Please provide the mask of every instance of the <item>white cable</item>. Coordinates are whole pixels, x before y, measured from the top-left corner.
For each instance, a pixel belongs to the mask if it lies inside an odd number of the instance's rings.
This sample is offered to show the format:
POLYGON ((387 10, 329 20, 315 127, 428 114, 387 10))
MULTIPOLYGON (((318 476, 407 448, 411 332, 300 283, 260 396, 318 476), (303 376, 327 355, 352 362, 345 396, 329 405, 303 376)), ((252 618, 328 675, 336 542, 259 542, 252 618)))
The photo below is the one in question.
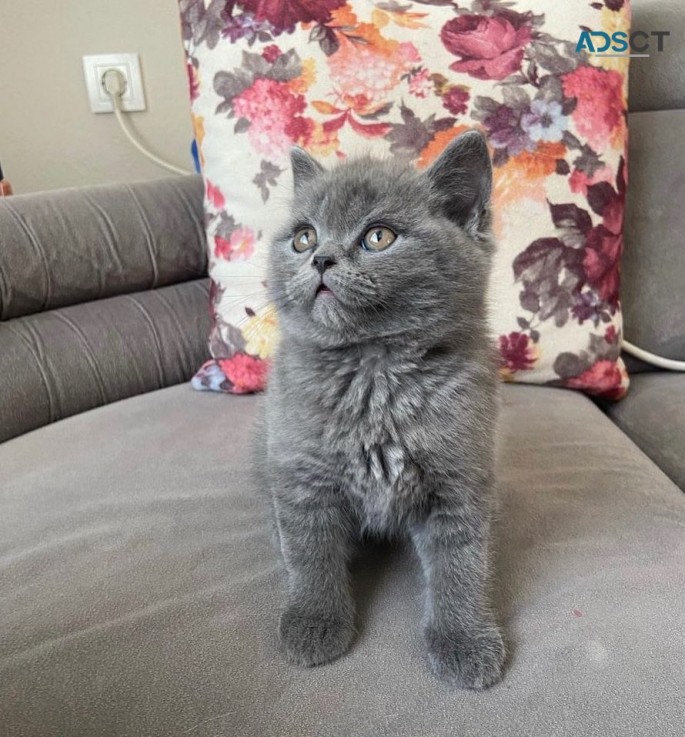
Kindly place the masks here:
POLYGON ((676 371, 685 371, 685 361, 670 359, 657 355, 640 348, 623 339, 622 347, 626 352, 641 360, 661 368, 676 371))
POLYGON ((122 131, 131 144, 145 156, 161 167, 180 175, 186 175, 193 174, 193 172, 178 167, 160 158, 151 152, 140 143, 129 129, 122 112, 121 103, 121 99, 125 89, 125 77, 118 69, 108 69, 102 76, 102 85, 112 101, 114 114, 119 125, 122 131))

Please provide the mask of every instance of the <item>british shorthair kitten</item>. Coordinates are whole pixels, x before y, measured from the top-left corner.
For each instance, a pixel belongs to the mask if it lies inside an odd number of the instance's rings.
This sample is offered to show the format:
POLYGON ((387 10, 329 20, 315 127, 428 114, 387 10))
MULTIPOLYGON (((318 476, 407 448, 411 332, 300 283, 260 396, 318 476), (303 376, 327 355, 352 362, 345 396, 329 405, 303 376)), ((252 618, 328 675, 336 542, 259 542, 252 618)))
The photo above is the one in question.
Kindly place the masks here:
POLYGON ((366 535, 410 538, 422 563, 426 583, 424 633, 432 670, 450 685, 479 689, 499 681, 506 651, 488 602, 488 553, 493 481, 493 446, 496 417, 496 368, 486 324, 485 296, 493 247, 490 231, 491 164, 484 139, 474 130, 455 139, 431 167, 422 172, 398 161, 363 158, 341 163, 329 172, 299 148, 292 152, 295 192, 291 218, 271 245, 268 281, 270 295, 279 315, 281 339, 273 364, 265 404, 261 465, 262 483, 270 501, 287 578, 286 602, 280 620, 280 641, 288 660, 309 667, 331 661, 348 651, 354 636, 354 607, 347 565, 357 542, 366 535))

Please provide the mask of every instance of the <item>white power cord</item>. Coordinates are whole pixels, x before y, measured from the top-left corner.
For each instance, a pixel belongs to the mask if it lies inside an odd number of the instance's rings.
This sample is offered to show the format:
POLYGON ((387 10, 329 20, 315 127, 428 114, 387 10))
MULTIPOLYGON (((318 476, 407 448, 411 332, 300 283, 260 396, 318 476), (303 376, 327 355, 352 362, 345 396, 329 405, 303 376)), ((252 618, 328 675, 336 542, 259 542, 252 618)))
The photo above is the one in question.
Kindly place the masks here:
POLYGON ((118 69, 108 69, 102 76, 102 86, 112 100, 114 115, 125 136, 136 149, 159 166, 177 174, 184 175, 194 174, 192 172, 176 166, 162 159, 151 152, 137 140, 135 136, 129 129, 123 114, 121 103, 121 98, 125 91, 126 83, 124 75, 118 69))
POLYGON ((639 359, 655 366, 669 370, 678 371, 685 371, 685 361, 670 359, 663 357, 640 348, 627 341, 625 339, 622 343, 622 348, 628 353, 639 359))

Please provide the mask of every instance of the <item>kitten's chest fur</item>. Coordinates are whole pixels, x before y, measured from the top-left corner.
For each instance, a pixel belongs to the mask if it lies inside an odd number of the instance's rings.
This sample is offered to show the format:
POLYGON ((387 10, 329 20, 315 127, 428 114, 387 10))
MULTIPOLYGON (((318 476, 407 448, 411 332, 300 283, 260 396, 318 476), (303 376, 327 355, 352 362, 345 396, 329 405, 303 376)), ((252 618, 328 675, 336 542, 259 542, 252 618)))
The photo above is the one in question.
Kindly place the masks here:
POLYGON ((431 379, 424 374, 420 359, 408 352, 381 345, 372 345, 342 351, 334 356, 319 357, 323 364, 318 372, 321 380, 309 388, 305 410, 310 415, 301 419, 306 423, 318 453, 318 461, 356 508, 364 528, 379 532, 393 530, 422 507, 422 472, 421 423, 426 422, 425 413, 431 379))

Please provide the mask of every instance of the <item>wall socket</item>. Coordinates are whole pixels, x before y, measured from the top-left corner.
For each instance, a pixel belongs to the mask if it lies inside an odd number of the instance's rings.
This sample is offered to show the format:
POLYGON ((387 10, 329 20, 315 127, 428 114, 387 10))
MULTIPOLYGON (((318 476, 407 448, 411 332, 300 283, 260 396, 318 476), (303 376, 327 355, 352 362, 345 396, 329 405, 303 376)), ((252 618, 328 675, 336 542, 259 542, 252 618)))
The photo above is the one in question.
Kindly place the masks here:
POLYGON ((142 80, 139 57, 137 53, 123 53, 119 54, 88 55, 83 56, 83 66, 85 79, 90 105, 91 113, 113 113, 113 107, 111 99, 102 85, 102 76, 109 69, 117 69, 122 73, 126 80, 125 92, 122 96, 122 110, 129 112, 142 111, 146 110, 146 104, 142 80))

